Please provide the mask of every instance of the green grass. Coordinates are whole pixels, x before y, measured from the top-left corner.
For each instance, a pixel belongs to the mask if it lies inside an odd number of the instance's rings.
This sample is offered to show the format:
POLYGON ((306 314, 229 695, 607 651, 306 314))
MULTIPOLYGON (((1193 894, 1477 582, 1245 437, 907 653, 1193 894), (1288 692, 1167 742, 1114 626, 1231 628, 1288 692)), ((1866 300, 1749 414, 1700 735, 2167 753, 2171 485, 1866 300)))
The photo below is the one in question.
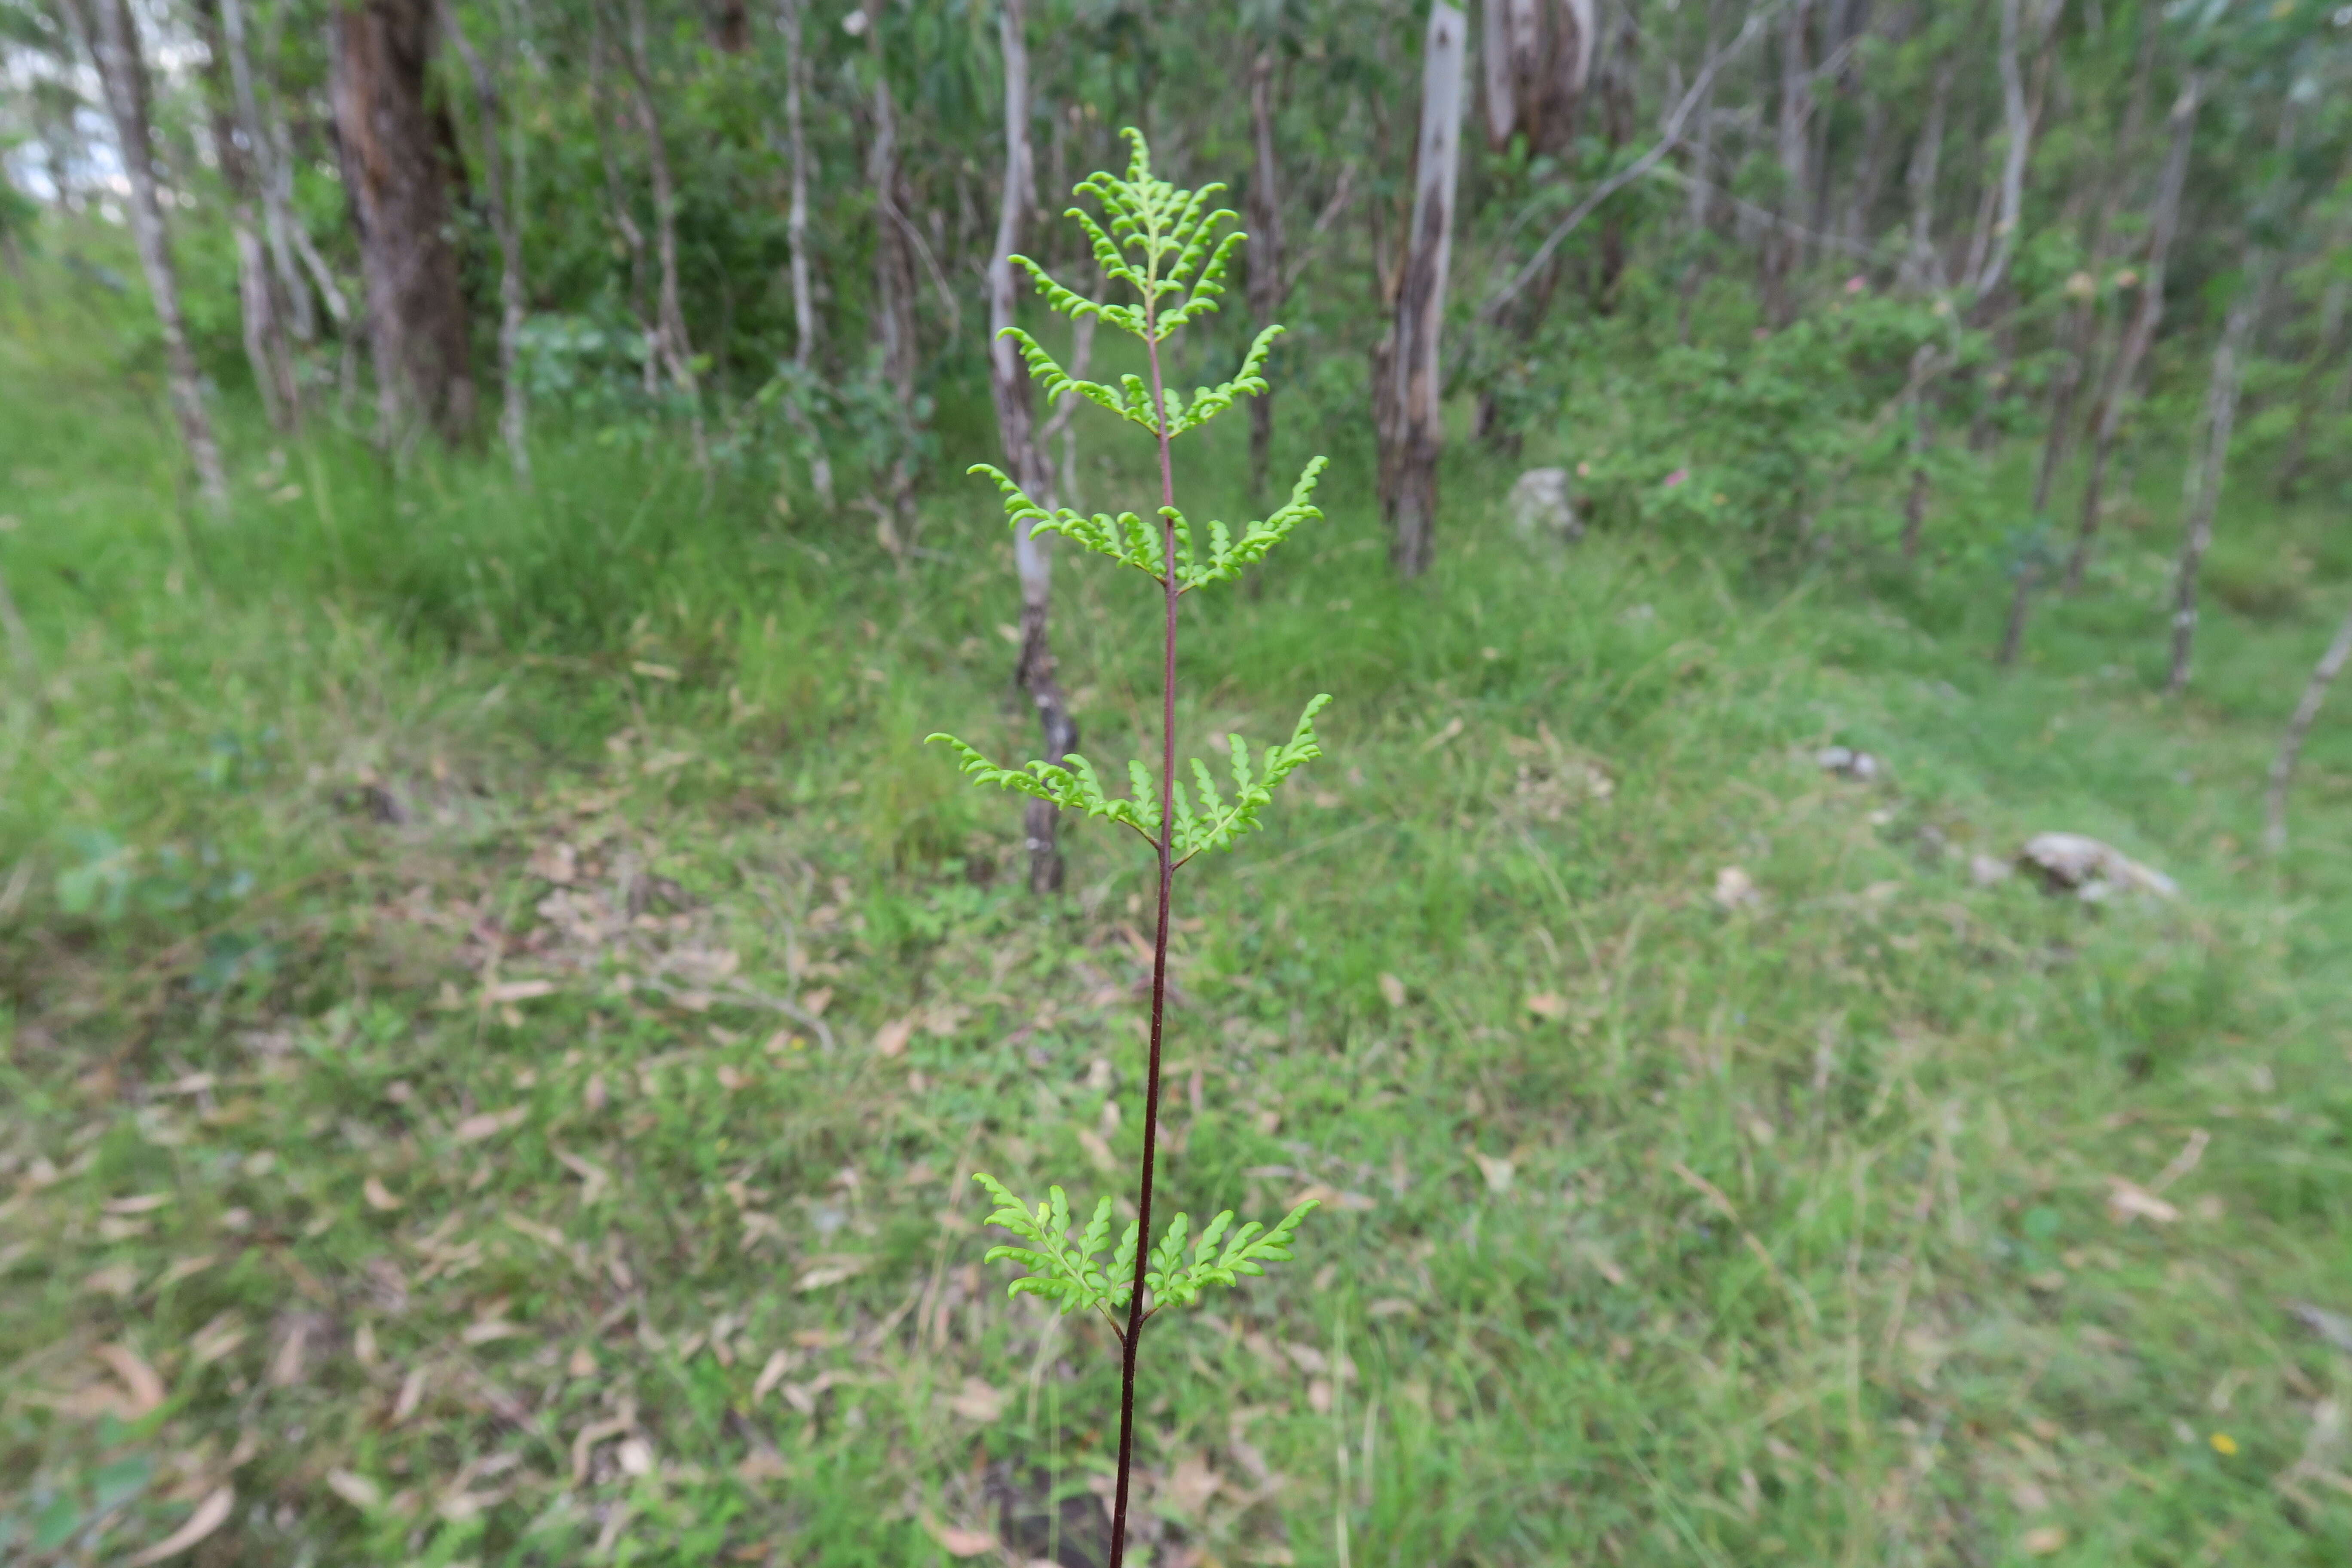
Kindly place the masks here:
MULTIPOLYGON (((236 515, 216 525, 184 511, 152 394, 54 298, 0 338, 1 566, 33 631, 43 677, 0 709, 0 1025, 8 1045, 0 1142, 0 1537, 12 1562, 118 1562, 231 1486, 230 1518, 189 1557, 201 1563, 943 1563, 952 1530, 1003 1530, 1031 1557, 1057 1485, 1067 1563, 1089 1562, 1116 1378, 1103 1334, 1003 1297, 966 1173, 1099 1188, 1098 1151, 1130 1160, 1140 1040, 1144 864, 1080 825, 1066 900, 1020 894, 1015 808, 961 792, 929 729, 1024 755, 1030 736, 1005 689, 1014 591, 992 497, 943 483, 913 572, 894 573, 856 521, 780 520, 761 484, 723 480, 707 506, 681 459, 551 437, 525 498, 486 458, 429 463, 396 481, 338 438, 283 448, 233 426, 236 515)), ((1281 731, 1301 690, 1335 690, 1326 748, 1248 856, 1201 865, 1181 884, 1164 1182, 1178 1206, 1260 1215, 1324 1188, 1298 1263, 1151 1341, 1140 1445, 1158 1563, 2341 1563, 2352 1549, 2347 1361, 2297 1321, 2294 1303, 2352 1311, 2352 724, 2322 721, 2284 866, 2256 857, 2260 770, 2352 571, 2319 511, 2275 516, 2234 490, 2195 697, 2157 699, 2169 475, 2146 476, 2147 528, 2118 530, 2091 595, 2045 612, 2026 670, 1990 670, 2003 584, 1979 566, 1846 562, 1802 578, 1755 578, 1710 540, 1601 533, 1558 561, 1519 552, 1488 502, 1508 478, 1463 458, 1433 581, 1396 586, 1364 495, 1347 489, 1264 579, 1188 622, 1186 735, 1281 731), (2182 880, 2179 905, 2090 909, 1969 877, 1968 858, 2058 827, 2101 835, 2182 880), (1876 752, 1891 782, 1842 783, 1809 760, 1832 741, 1876 752), (2118 1219, 2113 1181, 2158 1184, 2173 1219, 2118 1219), (1748 871, 1763 901, 1726 911, 1710 893, 1724 867, 1748 871)), ((1156 693, 1141 590, 1062 555, 1058 637, 1090 754, 1112 763, 1146 740, 1156 693)), ((1231 515, 1230 450, 1192 457, 1231 515)))

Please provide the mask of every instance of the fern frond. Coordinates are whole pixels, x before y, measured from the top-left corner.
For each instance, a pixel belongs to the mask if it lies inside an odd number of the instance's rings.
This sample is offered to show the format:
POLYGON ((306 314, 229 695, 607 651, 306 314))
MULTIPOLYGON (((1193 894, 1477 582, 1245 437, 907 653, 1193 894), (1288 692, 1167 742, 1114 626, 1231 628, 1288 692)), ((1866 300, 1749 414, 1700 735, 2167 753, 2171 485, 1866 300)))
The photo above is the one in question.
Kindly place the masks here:
POLYGON ((1156 844, 1160 824, 1159 809, 1152 800, 1124 800, 1106 795, 1091 763, 1079 754, 1070 754, 1067 767, 1034 759, 1020 769, 1000 768, 974 748, 952 735, 936 732, 926 737, 924 742, 943 742, 959 756, 959 770, 979 785, 1006 788, 1065 808, 1125 825, 1156 844))
POLYGON ((1288 742, 1266 747, 1258 768, 1253 772, 1245 744, 1237 737, 1227 737, 1232 749, 1232 771, 1236 795, 1229 804, 1221 795, 1203 764, 1195 762, 1195 786, 1203 805, 1199 815, 1180 809, 1173 849, 1181 863, 1204 852, 1227 848, 1258 826, 1260 812, 1271 802, 1275 790, 1300 765, 1322 755, 1313 726, 1314 718, 1331 700, 1328 694, 1319 694, 1307 705, 1288 742))
POLYGON ((1013 479, 990 464, 977 464, 967 472, 992 478, 1003 494, 1006 515, 1013 526, 1028 525, 1035 531, 1061 534, 1086 549, 1145 573, 1156 581, 1164 581, 1160 542, 1150 526, 1133 513, 1083 515, 1066 508, 1048 510, 1032 500, 1013 479))
MULTIPOLYGON (((1107 1267, 1099 1260, 1110 1233, 1112 1199, 1100 1197, 1076 1246, 1070 1244, 1071 1213, 1064 1188, 1052 1186, 1047 1200, 1033 1207, 992 1175, 974 1173, 998 1206, 984 1222, 1011 1231, 1022 1244, 999 1244, 985 1253, 984 1262, 1012 1261, 1028 1271, 1011 1284, 1007 1294, 1031 1293, 1058 1305, 1063 1312, 1124 1308, 1131 1298, 1140 1226, 1130 1221, 1107 1267)), ((1292 1260, 1290 1244, 1317 1199, 1301 1203, 1270 1230, 1255 1221, 1233 1229, 1234 1211, 1223 1211, 1192 1238, 1188 1215, 1179 1212, 1146 1260, 1145 1284, 1152 1298, 1151 1310, 1195 1304, 1211 1285, 1235 1286, 1242 1278, 1262 1276, 1269 1264, 1292 1260)))
POLYGON ((1262 370, 1274 339, 1286 330, 1276 324, 1263 331, 1253 342, 1236 376, 1216 387, 1197 388, 1189 407, 1172 392, 1168 395, 1171 437, 1207 423, 1212 418, 1227 410, 1240 395, 1262 395, 1268 389, 1262 370))
POLYGON ((1207 562, 1195 563, 1189 554, 1180 559, 1180 583, 1186 591, 1211 582, 1237 579, 1245 568, 1263 560, 1302 522, 1320 520, 1323 515, 1311 500, 1327 459, 1319 456, 1310 461, 1296 483, 1289 500, 1265 519, 1250 522, 1239 541, 1233 540, 1227 525, 1213 519, 1209 524, 1209 551, 1207 562))
POLYGON ((1026 1292, 1059 1304, 1062 1313, 1122 1304, 1132 1293, 1132 1250, 1124 1273, 1115 1267, 1107 1273, 1097 1260, 1108 1234, 1112 1199, 1107 1194, 1099 1200, 1077 1247, 1068 1245, 1070 1215, 1066 1192, 1058 1184, 1050 1188, 1048 1200, 1032 1209, 1000 1181, 982 1173, 974 1175, 999 1206, 984 1222, 1007 1229, 1027 1245, 999 1244, 985 1254, 983 1262, 1013 1261, 1029 1271, 1010 1285, 1007 1296, 1026 1292))
POLYGON ((1263 1276, 1267 1264, 1292 1260, 1291 1244, 1308 1212, 1318 1206, 1318 1200, 1309 1199, 1297 1205, 1270 1230, 1252 1221, 1225 1237, 1234 1215, 1231 1210, 1219 1214, 1202 1232, 1188 1261, 1183 1255, 1188 1216, 1179 1214, 1147 1264, 1146 1284, 1153 1299, 1152 1309, 1195 1304, 1210 1285, 1236 1286, 1241 1278, 1263 1276))

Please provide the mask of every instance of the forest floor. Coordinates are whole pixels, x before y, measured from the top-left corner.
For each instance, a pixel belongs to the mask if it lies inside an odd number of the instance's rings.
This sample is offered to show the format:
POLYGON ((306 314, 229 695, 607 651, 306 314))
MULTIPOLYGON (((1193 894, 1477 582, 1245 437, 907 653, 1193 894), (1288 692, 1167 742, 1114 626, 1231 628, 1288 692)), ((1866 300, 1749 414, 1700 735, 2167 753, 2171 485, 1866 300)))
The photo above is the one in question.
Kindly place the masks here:
MULTIPOLYGON (((914 568, 897 572, 866 535, 619 447, 549 443, 529 497, 478 458, 386 478, 355 449, 232 432, 236 514, 216 525, 178 503, 167 427, 116 367, 24 326, 0 341, 0 565, 31 634, 0 727, 0 1555, 20 1563, 116 1563, 179 1531, 197 1564, 1097 1563, 1116 1371, 1104 1331, 1006 1297, 969 1173, 1120 1192, 1136 1148, 1149 865, 1098 825, 1073 825, 1068 894, 1023 892, 1014 803, 964 791, 929 730, 1025 757, 1029 732, 1005 689, 1015 596, 992 497, 941 487, 914 568)), ((2023 670, 1989 667, 2004 584, 1979 566, 1858 562, 1775 579, 1727 565, 1742 545, 1601 533, 1557 556, 1514 545, 1465 457, 1430 581, 1395 584, 1370 510, 1347 488, 1264 580, 1187 616, 1188 751, 1229 727, 1276 739, 1313 691, 1334 691, 1325 746, 1255 841, 1181 882, 1162 1193, 1197 1215, 1321 1197, 1293 1266, 1152 1331, 1139 1447, 1150 1563, 2344 1563, 2352 1529, 2352 723, 2323 718, 2283 863, 2258 853, 2261 770, 2352 573, 2345 531, 2232 491, 2194 695, 2158 697, 2171 504, 2154 475, 2082 599, 2050 607, 2023 670), (2088 904, 1971 870, 2051 828, 2096 834, 2179 880, 2177 901, 2088 904), (1831 744, 1871 752, 1874 781, 1824 770, 1831 744)), ((1113 765, 1150 737, 1156 671, 1141 591, 1062 557, 1059 647, 1092 755, 1113 765)))

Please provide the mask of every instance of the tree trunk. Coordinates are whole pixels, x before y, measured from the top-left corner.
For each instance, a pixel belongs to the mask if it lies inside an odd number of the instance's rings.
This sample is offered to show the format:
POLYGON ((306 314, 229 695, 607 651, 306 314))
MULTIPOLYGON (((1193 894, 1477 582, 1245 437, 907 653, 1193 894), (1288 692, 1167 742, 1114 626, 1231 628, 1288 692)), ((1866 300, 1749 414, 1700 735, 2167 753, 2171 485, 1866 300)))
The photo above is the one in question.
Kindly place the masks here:
POLYGON ((713 0, 708 10, 709 36, 713 48, 719 53, 731 55, 742 54, 748 47, 750 41, 750 18, 747 0, 713 0))
POLYGON ((801 376, 787 406, 788 416, 808 447, 811 486, 820 504, 829 511, 835 503, 832 470, 818 432, 803 401, 810 384, 818 323, 814 300, 809 248, 809 200, 810 163, 803 108, 806 71, 803 30, 804 0, 780 0, 779 23, 786 47, 785 110, 789 168, 789 196, 787 212, 788 276, 794 313, 793 364, 801 376))
POLYGON ((434 27, 434 0, 357 0, 331 14, 332 67, 331 93, 345 184, 357 215, 369 329, 377 372, 380 426, 389 447, 401 450, 424 428, 453 446, 470 431, 476 406, 467 319, 457 257, 449 237, 449 206, 435 120, 425 100, 434 27))
POLYGON ((1416 159, 1414 201, 1391 332, 1376 392, 1382 509, 1393 531, 1391 557, 1399 571, 1410 579, 1426 571, 1433 558, 1438 491, 1437 467, 1443 446, 1440 338, 1448 274, 1464 97, 1465 20, 1461 10, 1442 2, 1432 8, 1424 41, 1424 68, 1416 159))
POLYGON ((606 47, 601 9, 592 9, 587 96, 605 185, 609 217, 620 236, 629 260, 629 303, 638 327, 642 347, 641 376, 643 395, 650 401, 656 395, 664 357, 656 311, 649 300, 648 248, 643 229, 636 221, 608 125, 621 117, 607 108, 604 89, 606 47))
MULTIPOLYGON (((222 37, 226 47, 236 115, 256 172, 265 233, 281 298, 288 308, 287 323, 296 342, 306 344, 315 342, 318 331, 310 289, 303 275, 296 237, 299 222, 293 212, 291 161, 281 120, 264 112, 254 78, 244 22, 244 0, 219 0, 222 37)), ((340 290, 331 314, 339 322, 341 318, 340 290)))
MULTIPOLYGON (((1255 327, 1261 331, 1273 323, 1283 304, 1285 254, 1274 132, 1274 109, 1276 61, 1273 48, 1261 48, 1251 71, 1251 109, 1255 164, 1246 202, 1249 240, 1246 251, 1248 300, 1255 327)), ((1273 399, 1270 392, 1259 394, 1250 401, 1250 454, 1251 494, 1258 501, 1265 500, 1273 432, 1273 399)))
POLYGON ((809 222, 809 163, 803 108, 804 52, 803 32, 803 0, 781 0, 779 20, 786 48, 785 107, 790 182, 786 232, 789 248, 789 280, 794 315, 794 365, 806 372, 812 365, 817 324, 807 247, 809 222))
MULTIPOLYGON (((1600 97, 1603 133, 1612 162, 1636 133, 1638 54, 1641 37, 1635 0, 1620 0, 1620 25, 1602 73, 1600 97)), ((1590 298, 1595 314, 1607 314, 1613 308, 1617 289, 1627 263, 1626 223, 1622 204, 1603 207, 1598 249, 1598 270, 1590 298)))
MULTIPOLYGON (((897 398, 902 420, 912 424, 919 344, 914 313, 915 262, 909 239, 910 221, 902 205, 903 187, 897 111, 882 46, 883 0, 866 0, 866 30, 876 70, 872 106, 873 128, 866 171, 876 205, 874 337, 879 350, 882 374, 897 398)), ((889 470, 882 532, 885 547, 900 559, 908 542, 902 532, 911 522, 913 477, 906 456, 895 455, 889 470)))
POLYGON ((2167 261, 2177 224, 2202 84, 2200 76, 2191 73, 2168 115, 2168 149, 2152 205, 2147 259, 2131 321, 2119 342, 2101 397, 2095 421, 2076 540, 2067 567, 2063 586, 2067 593, 2079 592, 2101 519, 2104 481, 2126 403, 2140 363, 2153 342, 2162 313, 2167 261))
POLYGON ((2021 0, 2001 0, 1997 58, 2002 89, 2005 142, 1990 246, 1979 268, 1973 265, 1968 290, 1979 303, 1998 292, 2005 279, 2021 228, 2024 179, 2031 149, 2032 129, 2020 59, 2021 0))
MULTIPOLYGON (((2347 304, 2352 304, 2352 285, 2340 277, 2331 280, 2325 291, 2310 353, 2296 392, 2297 417, 2273 485, 2279 500, 2291 500, 2300 486, 2307 462, 2312 432, 2324 412, 2332 417, 2340 408, 2346 381, 2339 378, 2332 396, 2323 392, 2320 384, 2328 367, 2344 356, 2347 304)), ((2335 247, 2339 254, 2352 247, 2352 224, 2339 227, 2335 247)))
POLYGON ((1915 290, 1929 290, 1942 286, 1941 254, 1934 239, 1934 216, 1940 161, 1955 69, 1948 57, 1937 66, 1926 121, 1915 148, 1906 176, 1912 207, 1909 248, 1902 269, 1904 284, 1915 290))
POLYGON ((2331 684, 2352 656, 2352 613, 2348 613, 2313 671, 2286 730, 2269 773, 2265 804, 2265 846, 2272 854, 2284 851, 2287 838, 2285 817, 2289 788, 2305 740, 2331 684))
POLYGON ((1934 440, 1934 402, 1925 381, 1937 352, 1932 344, 1924 344, 1915 352, 1910 378, 1918 385, 1913 395, 1913 428, 1910 445, 1911 472, 1905 510, 1905 524, 1901 539, 1901 554, 1906 561, 1916 560, 1920 547, 1930 486, 1927 459, 1934 440))
POLYGON ((683 314, 679 283, 677 230, 677 195, 663 127, 650 83, 651 70, 643 0, 627 0, 628 64, 635 97, 638 121, 646 139, 649 174, 654 195, 654 237, 657 273, 656 308, 660 345, 670 379, 688 404, 690 433, 697 467, 708 476, 709 456, 693 350, 683 314))
POLYGON ((2202 562, 2210 543, 2248 354, 2268 296, 2276 265, 2275 254, 2260 249, 2250 260, 2251 280, 2230 312, 2215 351, 2199 442, 2185 485, 2185 525, 2182 549, 2176 573, 2171 657, 2167 689, 2168 695, 2180 695, 2189 683, 2195 632, 2199 618, 2199 590, 2202 562))
POLYGON ((1786 326, 1795 316, 1794 275, 1803 260, 1801 216, 1810 188, 1808 171, 1811 98, 1806 41, 1812 0, 1788 0, 1783 24, 1776 142, 1781 189, 1774 208, 1776 220, 1766 233, 1762 249, 1764 302, 1769 320, 1775 326, 1786 326))
POLYGON ((205 50, 203 76, 207 122, 220 174, 229 199, 227 215, 236 262, 241 325, 247 361, 266 416, 273 428, 286 432, 299 424, 299 400, 297 366, 286 326, 287 312, 262 237, 262 226, 257 215, 257 157, 240 137, 218 0, 199 0, 194 9, 205 50))
POLYGON ((500 318, 499 346, 502 398, 499 428, 516 481, 528 489, 531 477, 528 440, 528 391, 520 363, 526 301, 518 211, 523 198, 522 136, 515 136, 514 202, 508 200, 506 160, 501 145, 501 106, 493 73, 465 35, 453 4, 442 0, 446 26, 471 76, 479 121, 485 206, 500 254, 500 318))
POLYGON ((1502 151, 1514 134, 1525 133, 1531 155, 1555 155, 1570 146, 1600 37, 1595 0, 1484 0, 1482 17, 1482 65, 1487 138, 1492 150, 1502 151))
MULTIPOLYGON (((1030 98, 1025 33, 1025 0, 1002 0, 1000 33, 1004 78, 1005 160, 993 253, 985 274, 990 316, 991 388, 1006 468, 1030 499, 1049 509, 1055 505, 1052 471, 1036 437, 1029 375, 1013 342, 1003 334, 1015 324, 1016 272, 1011 257, 1020 248, 1023 216, 1032 204, 1032 155, 1029 138, 1030 98)), ((1051 537, 1019 526, 1014 531, 1014 554, 1021 592, 1021 640, 1014 680, 1037 710, 1045 760, 1059 764, 1077 745, 1077 731, 1058 682, 1050 638, 1051 537)), ((1056 840, 1057 809, 1049 803, 1032 800, 1024 806, 1029 888, 1035 894, 1056 892, 1063 886, 1065 868, 1056 840)))
POLYGON ((2087 275, 2093 286, 2078 291, 2058 332, 2063 359, 2053 382, 2051 413, 2036 480, 2033 510, 2037 519, 2045 514, 2056 477, 2067 458, 2077 426, 2075 414, 2081 393, 2091 378, 2095 361, 2096 288, 2112 258, 2112 243, 2129 168, 2142 137, 2159 34, 2157 11, 2152 7, 2142 9, 2137 63, 2111 159, 2107 160, 2102 198, 2095 215, 2087 248, 2087 275))
MULTIPOLYGON (((1694 108, 1696 129, 1688 166, 1694 177, 1688 192, 1688 223, 1694 237, 1706 235, 1712 224, 1712 197, 1717 185, 1713 174, 1715 137, 1713 82, 1711 77, 1703 83, 1694 108)), ((1705 28, 1705 58, 1713 59, 1719 50, 1725 0, 1708 0, 1705 28)), ((1685 290, 1685 316, 1697 282, 1698 267, 1694 266, 1685 290)))
POLYGON ((137 32, 125 0, 91 0, 90 40, 130 189, 130 224, 155 309, 165 352, 169 395, 184 443, 205 504, 217 514, 226 512, 227 489, 221 453, 204 403, 199 373, 187 340, 176 268, 164 223, 152 160, 148 81, 137 32))

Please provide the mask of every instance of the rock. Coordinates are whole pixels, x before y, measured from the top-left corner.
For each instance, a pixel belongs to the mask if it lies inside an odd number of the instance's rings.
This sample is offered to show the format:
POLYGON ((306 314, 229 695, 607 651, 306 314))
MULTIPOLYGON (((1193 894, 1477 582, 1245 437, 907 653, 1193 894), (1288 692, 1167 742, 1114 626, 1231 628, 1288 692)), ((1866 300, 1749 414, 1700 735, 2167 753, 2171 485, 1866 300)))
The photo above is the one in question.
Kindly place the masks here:
POLYGON ((2012 864, 1979 851, 1970 856, 1969 873, 1972 883, 1979 887, 1991 886, 2008 879, 2015 873, 2012 864))
POLYGON ((1755 907, 1761 903, 1761 894, 1748 873, 1738 866, 1721 868, 1717 875, 1712 893, 1713 900, 1721 908, 1728 911, 1755 907))
POLYGON ((2102 901, 2122 889, 2170 900, 2178 896, 2178 886, 2170 878, 2127 857, 2107 844, 2086 836, 2060 832, 2038 834, 2024 844, 2015 860, 2020 868, 2038 875, 2047 890, 2072 894, 2086 901, 2102 901))
POLYGON ((1883 774, 1883 764, 1871 753, 1840 745, 1833 745, 1817 752, 1815 761, 1822 770, 1845 778, 1865 783, 1876 782, 1883 774))
POLYGON ((1523 471, 1508 495, 1507 508, 1514 534, 1525 542, 1574 542, 1582 537, 1583 525, 1574 510, 1570 492, 1570 479, 1567 468, 1545 468, 1523 471))

